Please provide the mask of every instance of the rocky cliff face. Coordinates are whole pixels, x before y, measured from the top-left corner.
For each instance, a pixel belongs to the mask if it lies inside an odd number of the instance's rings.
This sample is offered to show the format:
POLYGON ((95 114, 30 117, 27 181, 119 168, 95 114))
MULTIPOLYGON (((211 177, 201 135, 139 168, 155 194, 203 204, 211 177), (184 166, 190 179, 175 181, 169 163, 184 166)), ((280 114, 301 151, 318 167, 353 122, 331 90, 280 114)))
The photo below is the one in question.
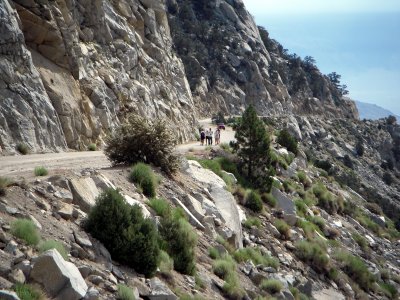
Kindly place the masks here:
POLYGON ((316 113, 353 118, 357 116, 355 106, 338 95, 334 85, 315 68, 310 72, 305 72, 301 60, 292 61, 280 52, 279 47, 258 28, 240 0, 228 1, 208 1, 170 0, 166 2, 153 0, 70 0, 4 0, 0 6, 0 64, 2 71, 0 75, 0 147, 12 153, 18 143, 27 144, 32 151, 51 151, 69 148, 83 149, 90 143, 102 144, 104 136, 113 129, 128 112, 134 112, 151 118, 160 117, 168 119, 181 141, 187 140, 194 132, 196 115, 208 116, 221 110, 227 113, 239 113, 252 102, 261 114, 316 113))
POLYGON ((176 50, 184 63, 188 78, 197 108, 203 113, 222 111, 235 114, 241 113, 248 104, 252 103, 262 115, 280 115, 289 113, 300 114, 323 114, 328 116, 356 118, 358 114, 353 102, 343 99, 340 89, 318 70, 314 62, 304 61, 295 55, 291 55, 278 43, 268 37, 268 33, 265 29, 257 27, 252 17, 245 8, 241 0, 218 1, 170 0, 168 4, 170 25, 176 50))
POLYGON ((182 63, 171 49, 172 45, 166 11, 164 5, 156 1, 15 1, 2 1, 0 8, 1 50, 0 55, 2 70, 0 77, 2 118, 0 146, 12 152, 17 142, 27 143, 33 151, 72 148, 79 149, 91 142, 101 143, 103 136, 115 127, 126 112, 135 112, 150 118, 161 117, 167 118, 178 133, 178 140, 187 140, 194 126, 194 105, 182 63))

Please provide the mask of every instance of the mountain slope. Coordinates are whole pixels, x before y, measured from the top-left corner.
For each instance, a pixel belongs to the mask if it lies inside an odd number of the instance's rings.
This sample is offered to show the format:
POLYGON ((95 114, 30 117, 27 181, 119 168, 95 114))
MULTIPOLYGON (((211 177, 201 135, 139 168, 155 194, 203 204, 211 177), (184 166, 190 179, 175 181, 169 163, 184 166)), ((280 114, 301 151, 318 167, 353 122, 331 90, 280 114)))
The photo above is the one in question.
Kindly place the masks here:
POLYGON ((358 111, 359 111, 360 119, 368 119, 375 120, 383 118, 385 118, 391 115, 396 116, 396 118, 400 120, 400 117, 395 115, 395 114, 388 110, 377 105, 359 101, 355 101, 358 111))

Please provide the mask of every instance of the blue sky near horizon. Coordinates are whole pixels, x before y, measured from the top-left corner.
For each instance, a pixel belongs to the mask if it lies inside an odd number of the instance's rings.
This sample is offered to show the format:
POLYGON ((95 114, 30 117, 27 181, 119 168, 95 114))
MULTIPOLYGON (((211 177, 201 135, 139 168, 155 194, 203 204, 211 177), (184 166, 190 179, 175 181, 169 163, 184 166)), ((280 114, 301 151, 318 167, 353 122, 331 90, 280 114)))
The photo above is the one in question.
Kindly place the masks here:
POLYGON ((336 72, 342 76, 342 83, 347 84, 352 98, 360 101, 377 104, 400 115, 400 0, 395 0, 298 0, 243 0, 247 9, 255 16, 257 25, 264 26, 269 32, 271 37, 275 39, 291 52, 303 57, 309 55, 315 58, 317 65, 323 73, 336 72))

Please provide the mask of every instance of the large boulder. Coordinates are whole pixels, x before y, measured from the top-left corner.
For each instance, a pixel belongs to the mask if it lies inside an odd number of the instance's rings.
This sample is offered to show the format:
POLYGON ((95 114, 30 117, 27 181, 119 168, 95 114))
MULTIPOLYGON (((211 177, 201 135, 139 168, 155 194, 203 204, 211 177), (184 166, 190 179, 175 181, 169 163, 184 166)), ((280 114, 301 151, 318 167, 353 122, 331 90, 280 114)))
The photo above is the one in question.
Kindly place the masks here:
POLYGON ((51 249, 39 256, 34 264, 33 268, 30 275, 31 279, 43 285, 47 293, 52 297, 56 297, 59 299, 77 300, 82 298, 86 295, 88 288, 81 274, 76 266, 72 263, 66 262, 58 252, 57 250, 51 249))
POLYGON ((95 198, 99 195, 99 191, 93 179, 89 177, 81 177, 79 178, 75 178, 71 179, 70 184, 73 195, 73 203, 79 206, 81 210, 87 213, 89 212, 91 208, 95 205, 95 198))
POLYGON ((178 298, 161 280, 157 278, 152 278, 149 283, 150 289, 150 294, 146 296, 148 299, 153 300, 178 300, 178 298))
POLYGON ((272 195, 276 198, 277 202, 276 208, 280 209, 283 211, 284 215, 284 219, 289 225, 293 226, 296 224, 297 220, 296 208, 293 200, 276 188, 274 186, 272 189, 272 195))

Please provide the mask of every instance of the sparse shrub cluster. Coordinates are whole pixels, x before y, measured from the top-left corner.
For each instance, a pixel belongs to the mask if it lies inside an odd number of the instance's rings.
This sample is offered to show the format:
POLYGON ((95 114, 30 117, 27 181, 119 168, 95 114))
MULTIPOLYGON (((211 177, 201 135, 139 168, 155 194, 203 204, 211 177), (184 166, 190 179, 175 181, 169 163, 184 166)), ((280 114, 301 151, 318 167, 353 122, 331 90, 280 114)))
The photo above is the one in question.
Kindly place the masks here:
POLYGON ((249 217, 243 222, 243 226, 247 228, 250 228, 254 226, 258 228, 261 227, 262 224, 260 219, 257 217, 249 217))
POLYGON ((274 294, 281 292, 283 289, 283 285, 279 280, 273 279, 265 279, 261 282, 260 287, 260 289, 264 290, 273 295, 274 294))
POLYGON ((150 166, 143 163, 136 163, 132 168, 131 172, 129 176, 130 180, 138 185, 143 192, 143 194, 149 197, 156 197, 157 178, 150 166))
POLYGON ((28 284, 16 283, 13 288, 19 299, 24 300, 44 300, 48 299, 45 294, 40 288, 39 286, 35 285, 28 284))
POLYGON ((34 172, 35 176, 44 176, 48 175, 48 170, 43 166, 37 166, 39 167, 35 167, 34 172))
POLYGON ((118 284, 117 287, 118 296, 117 297, 118 300, 136 300, 133 290, 133 289, 126 285, 122 284, 118 284))
POLYGON ((11 233, 18 238, 22 239, 23 240, 29 245, 36 245, 39 243, 40 239, 40 234, 37 229, 35 225, 31 220, 25 219, 18 219, 11 223, 11 233))
POLYGON ((236 269, 236 263, 230 255, 226 255, 216 260, 213 264, 213 272, 220 278, 226 280, 223 286, 223 290, 226 295, 231 299, 240 299, 244 296, 244 291, 241 287, 237 276, 236 269))
POLYGON ((324 209, 329 213, 332 214, 339 213, 343 212, 344 208, 344 202, 342 198, 338 197, 337 197, 327 190, 325 186, 321 183, 317 183, 313 188, 313 192, 316 197, 317 197, 318 201, 317 205, 324 209))
POLYGON ((250 260, 256 265, 261 265, 265 267, 272 267, 276 269, 279 267, 279 261, 276 259, 266 254, 261 253, 260 249, 251 247, 248 247, 237 250, 233 255, 234 258, 238 263, 243 262, 250 260))
POLYGON ((158 215, 162 217, 165 217, 171 214, 171 207, 168 202, 164 199, 160 198, 151 198, 147 203, 156 213, 158 215))
POLYGON ((7 187, 12 183, 11 181, 8 177, 4 177, 0 176, 0 196, 5 196, 7 192, 7 187))
POLYGON ((97 149, 97 147, 95 143, 92 143, 88 145, 88 150, 91 151, 96 151, 97 149))
POLYGON ((28 145, 27 145, 23 143, 18 143, 20 144, 17 144, 16 148, 19 153, 23 155, 25 155, 29 153, 29 149, 28 145))
POLYGON ((59 253, 64 259, 64 260, 68 260, 68 252, 64 245, 60 242, 55 240, 47 240, 40 243, 38 248, 41 253, 51 249, 56 249, 59 253))
POLYGON ((354 240, 360 247, 363 251, 366 251, 368 248, 368 243, 366 239, 364 237, 357 233, 353 233, 352 236, 352 237, 354 240))
POLYGON ((371 212, 373 213, 381 216, 384 215, 382 208, 376 203, 372 203, 371 202, 367 203, 365 207, 371 212))
POLYGON ((298 257, 302 260, 308 264, 315 270, 319 272, 326 273, 329 269, 330 261, 325 248, 320 243, 308 241, 300 241, 295 244, 296 249, 295 252, 298 257))
POLYGON ((263 193, 261 196, 262 201, 268 205, 269 206, 273 208, 274 207, 276 207, 277 203, 277 201, 275 197, 270 193, 263 193))
POLYGON ((246 197, 245 201, 246 205, 246 207, 253 211, 253 212, 257 213, 261 212, 263 207, 263 203, 260 196, 257 192, 252 190, 246 197))
POLYGON ((277 143, 278 143, 284 147, 286 147, 288 151, 289 151, 297 155, 298 151, 298 143, 296 139, 289 133, 287 129, 284 129, 280 131, 277 138, 277 143))
POLYGON ((158 235, 154 223, 144 218, 140 207, 136 205, 132 206, 126 203, 122 195, 117 190, 109 189, 98 196, 96 200, 96 205, 92 208, 84 225, 85 229, 105 245, 110 252, 114 259, 131 267, 147 276, 153 275, 156 270, 159 254, 158 235))
POLYGON ((373 284, 376 280, 376 279, 368 269, 364 262, 359 258, 353 255, 348 252, 338 252, 335 258, 342 264, 341 269, 363 289, 366 291, 368 291, 372 288, 373 284))
POLYGON ((114 165, 125 164, 133 164, 140 162, 149 163, 160 168, 167 173, 172 173, 178 169, 178 157, 174 152, 174 148, 176 143, 174 135, 168 130, 165 121, 157 120, 153 122, 143 117, 132 114, 127 117, 126 121, 117 128, 113 134, 109 136, 106 140, 105 154, 114 165))
POLYGON ((275 219, 274 225, 282 236, 286 239, 289 239, 291 236, 291 227, 283 220, 277 219, 276 221, 275 219))

